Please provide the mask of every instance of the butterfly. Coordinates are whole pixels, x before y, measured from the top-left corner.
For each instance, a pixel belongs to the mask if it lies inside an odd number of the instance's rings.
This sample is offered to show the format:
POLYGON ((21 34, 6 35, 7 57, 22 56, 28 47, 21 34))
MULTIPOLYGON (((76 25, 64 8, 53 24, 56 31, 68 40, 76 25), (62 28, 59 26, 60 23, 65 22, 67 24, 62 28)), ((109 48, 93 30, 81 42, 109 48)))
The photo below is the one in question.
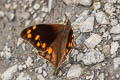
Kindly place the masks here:
POLYGON ((48 61, 55 67, 55 71, 57 72, 63 63, 65 61, 66 57, 72 48, 74 41, 73 29, 72 31, 70 20, 69 20, 65 23, 67 24, 40 24, 29 27, 25 29, 21 32, 21 37, 26 41, 32 45, 33 47, 37 49, 38 55, 42 57, 48 61))

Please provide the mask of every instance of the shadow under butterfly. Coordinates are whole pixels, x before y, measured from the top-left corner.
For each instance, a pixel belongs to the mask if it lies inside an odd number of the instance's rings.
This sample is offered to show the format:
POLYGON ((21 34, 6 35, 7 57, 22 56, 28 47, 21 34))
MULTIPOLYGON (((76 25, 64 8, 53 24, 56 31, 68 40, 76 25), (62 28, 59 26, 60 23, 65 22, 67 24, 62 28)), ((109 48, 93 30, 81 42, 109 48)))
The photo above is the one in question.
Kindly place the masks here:
POLYGON ((74 42, 74 39, 73 30, 72 30, 70 21, 68 20, 65 25, 63 24, 40 24, 29 27, 25 29, 21 32, 21 37, 26 41, 31 44, 34 48, 36 48, 38 52, 38 55, 42 57, 48 61, 55 67, 55 71, 54 74, 58 74, 58 72, 61 66, 65 60, 72 47, 74 42))

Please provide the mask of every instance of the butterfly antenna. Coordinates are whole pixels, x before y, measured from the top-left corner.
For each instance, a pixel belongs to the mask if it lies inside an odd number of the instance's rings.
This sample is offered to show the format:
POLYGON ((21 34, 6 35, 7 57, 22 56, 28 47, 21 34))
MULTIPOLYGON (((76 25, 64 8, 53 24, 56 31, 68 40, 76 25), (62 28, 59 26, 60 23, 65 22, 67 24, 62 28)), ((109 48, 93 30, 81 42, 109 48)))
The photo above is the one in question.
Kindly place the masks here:
POLYGON ((71 24, 71 19, 74 18, 72 17, 76 15, 76 12, 75 12, 70 15, 72 16, 68 16, 65 14, 66 19, 64 23, 71 24))

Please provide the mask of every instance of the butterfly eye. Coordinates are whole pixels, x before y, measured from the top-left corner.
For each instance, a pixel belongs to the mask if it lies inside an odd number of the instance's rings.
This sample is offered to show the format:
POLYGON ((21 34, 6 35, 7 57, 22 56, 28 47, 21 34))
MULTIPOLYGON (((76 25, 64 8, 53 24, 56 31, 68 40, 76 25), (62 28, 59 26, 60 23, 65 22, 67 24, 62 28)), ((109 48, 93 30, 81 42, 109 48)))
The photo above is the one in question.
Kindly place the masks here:
POLYGON ((35 24, 32 28, 34 31, 36 29, 36 25, 35 24))
POLYGON ((28 34, 27 37, 27 38, 31 38, 32 36, 32 34, 28 34))
POLYGON ((45 48, 46 47, 46 43, 43 43, 42 46, 42 48, 45 48))
POLYGON ((40 35, 36 35, 35 40, 38 40, 40 37, 40 35))

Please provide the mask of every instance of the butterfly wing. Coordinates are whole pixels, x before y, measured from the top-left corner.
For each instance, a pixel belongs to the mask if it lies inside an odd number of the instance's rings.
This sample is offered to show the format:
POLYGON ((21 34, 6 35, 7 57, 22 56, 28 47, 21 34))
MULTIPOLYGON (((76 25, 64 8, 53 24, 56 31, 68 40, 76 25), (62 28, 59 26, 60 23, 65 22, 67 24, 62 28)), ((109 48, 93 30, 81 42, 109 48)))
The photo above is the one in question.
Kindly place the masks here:
MULTIPOLYGON (((67 56, 70 51, 73 45, 74 38, 73 34, 73 30, 70 28, 69 30, 68 28, 68 33, 64 32, 63 33, 61 37, 62 41, 61 39, 59 43, 62 45, 59 47, 60 51, 59 49, 58 52, 57 56, 60 56, 56 58, 58 58, 57 61, 58 59, 56 67, 56 72, 58 70, 65 60, 66 58, 66 54, 67 56), (65 33, 66 33, 66 34, 65 35, 65 33)), ((59 37, 60 37, 60 36, 59 35, 59 37)))
POLYGON ((26 41, 31 44, 31 45, 37 49, 39 55, 46 59, 54 65, 56 66, 56 61, 55 63, 56 59, 56 56, 55 49, 52 48, 56 45, 53 45, 54 40, 56 40, 56 38, 63 30, 65 26, 66 25, 58 24, 40 24, 38 25, 32 26, 25 29, 21 32, 21 37, 26 41), (51 46, 52 45, 54 46, 51 46))

